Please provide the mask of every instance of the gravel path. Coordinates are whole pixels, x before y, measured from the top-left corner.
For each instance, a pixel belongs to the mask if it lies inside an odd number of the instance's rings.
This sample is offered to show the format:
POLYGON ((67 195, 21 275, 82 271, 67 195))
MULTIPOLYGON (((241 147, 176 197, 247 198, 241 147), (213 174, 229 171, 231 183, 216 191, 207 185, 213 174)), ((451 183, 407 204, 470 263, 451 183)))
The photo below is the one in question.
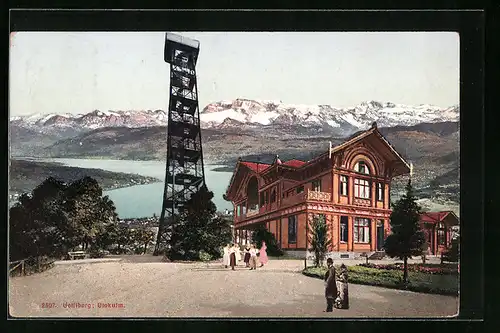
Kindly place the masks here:
POLYGON ((303 260, 275 260, 254 272, 239 266, 234 272, 216 263, 207 264, 162 263, 155 257, 138 256, 105 262, 85 262, 70 264, 59 264, 50 270, 36 275, 11 278, 9 286, 9 303, 11 315, 17 317, 206 317, 429 317, 453 316, 458 310, 458 297, 425 294, 352 284, 349 287, 350 310, 336 310, 332 313, 325 313, 324 285, 321 280, 307 277, 297 272, 303 267, 303 260))

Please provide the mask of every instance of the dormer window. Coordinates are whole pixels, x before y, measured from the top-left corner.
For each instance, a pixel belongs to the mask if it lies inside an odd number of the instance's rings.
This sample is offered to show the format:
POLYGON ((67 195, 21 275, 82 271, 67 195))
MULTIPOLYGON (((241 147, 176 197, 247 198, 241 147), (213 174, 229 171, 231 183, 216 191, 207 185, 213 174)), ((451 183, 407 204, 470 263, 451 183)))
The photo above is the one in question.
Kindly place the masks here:
POLYGON ((360 161, 356 163, 355 168, 354 168, 356 172, 364 174, 370 174, 370 172, 367 163, 363 161, 360 161))

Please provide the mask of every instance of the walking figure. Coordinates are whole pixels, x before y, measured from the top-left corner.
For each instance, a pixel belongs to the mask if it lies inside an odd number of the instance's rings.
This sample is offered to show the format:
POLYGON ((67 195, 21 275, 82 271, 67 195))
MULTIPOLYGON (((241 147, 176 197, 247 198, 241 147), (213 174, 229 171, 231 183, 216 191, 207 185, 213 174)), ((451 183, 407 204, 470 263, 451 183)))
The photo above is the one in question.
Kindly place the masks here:
POLYGON ((264 266, 268 261, 267 250, 266 252, 267 248, 265 241, 264 242, 263 240, 262 245, 259 251, 259 255, 260 267, 264 266))
POLYGON ((333 264, 333 259, 328 257, 327 262, 328 270, 325 275, 325 297, 327 301, 327 307, 326 312, 332 312, 333 310, 334 302, 337 296, 336 275, 335 268, 333 264))
POLYGON ((348 309, 349 307, 348 284, 348 270, 346 266, 347 265, 342 264, 340 268, 340 273, 338 277, 337 287, 338 291, 338 296, 336 300, 335 301, 335 308, 342 309, 348 309))

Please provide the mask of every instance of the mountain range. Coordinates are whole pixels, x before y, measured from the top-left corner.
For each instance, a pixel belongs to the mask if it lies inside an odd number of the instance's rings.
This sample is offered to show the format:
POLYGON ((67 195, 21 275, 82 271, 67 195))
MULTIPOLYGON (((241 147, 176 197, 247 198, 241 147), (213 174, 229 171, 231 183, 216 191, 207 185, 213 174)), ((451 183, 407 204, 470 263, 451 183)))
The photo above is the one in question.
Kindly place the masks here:
MULTIPOLYGON (((327 105, 292 105, 269 101, 259 101, 239 98, 234 100, 212 103, 204 107, 200 113, 205 163, 221 164, 231 168, 238 157, 249 159, 259 159, 264 163, 278 154, 282 160, 294 158, 306 160, 327 149, 330 141, 335 145, 341 143, 347 137, 368 128, 375 120, 380 130, 397 150, 415 165, 415 184, 422 198, 431 198, 435 201, 449 201, 458 202, 459 176, 459 106, 444 108, 428 105, 407 106, 373 101, 365 102, 351 108, 337 108, 327 105)), ((157 160, 165 160, 168 113, 162 110, 117 111, 102 111, 96 110, 84 115, 60 114, 20 116, 10 118, 10 138, 11 156, 94 158, 157 160)), ((404 182, 395 181, 393 187, 396 191, 402 191, 404 182)))

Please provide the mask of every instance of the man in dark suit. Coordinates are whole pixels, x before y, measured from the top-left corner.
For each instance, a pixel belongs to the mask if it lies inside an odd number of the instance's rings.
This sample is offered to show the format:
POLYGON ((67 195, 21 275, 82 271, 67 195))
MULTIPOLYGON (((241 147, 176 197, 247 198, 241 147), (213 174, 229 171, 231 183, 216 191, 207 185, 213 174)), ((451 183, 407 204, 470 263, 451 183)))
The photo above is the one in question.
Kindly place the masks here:
POLYGON ((332 312, 333 308, 334 302, 337 296, 336 273, 332 258, 328 258, 327 261, 328 270, 325 275, 325 297, 327 301, 327 307, 326 312, 332 312))

